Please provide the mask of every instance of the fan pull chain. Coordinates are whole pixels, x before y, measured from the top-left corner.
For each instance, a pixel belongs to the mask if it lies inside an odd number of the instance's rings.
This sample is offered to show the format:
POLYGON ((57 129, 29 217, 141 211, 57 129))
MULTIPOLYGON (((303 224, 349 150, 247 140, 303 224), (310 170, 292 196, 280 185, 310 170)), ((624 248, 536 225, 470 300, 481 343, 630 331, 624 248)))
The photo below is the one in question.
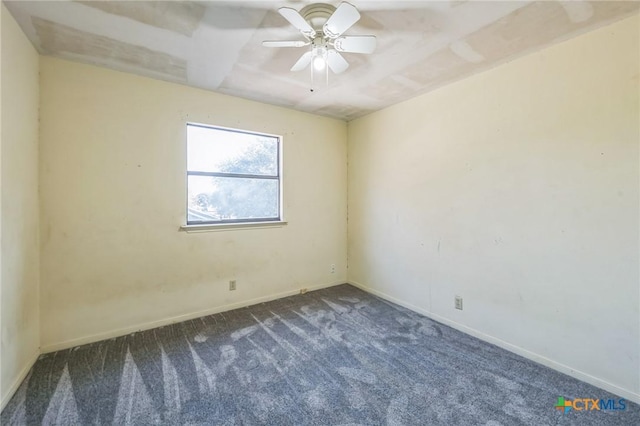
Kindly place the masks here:
POLYGON ((326 88, 328 88, 329 74, 329 68, 327 59, 325 54, 325 71, 326 79, 325 84, 326 82, 326 88))
POLYGON ((311 87, 310 91, 313 92, 314 92, 314 68, 312 63, 310 68, 311 72, 311 87))

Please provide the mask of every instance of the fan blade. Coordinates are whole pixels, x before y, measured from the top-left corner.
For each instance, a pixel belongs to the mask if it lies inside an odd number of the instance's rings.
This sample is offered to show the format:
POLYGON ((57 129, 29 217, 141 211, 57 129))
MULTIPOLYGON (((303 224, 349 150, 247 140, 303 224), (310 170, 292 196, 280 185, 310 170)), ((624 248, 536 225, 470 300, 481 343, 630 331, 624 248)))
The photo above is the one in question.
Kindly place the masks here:
POLYGON ((348 29, 360 19, 360 15, 356 7, 348 3, 342 2, 335 11, 329 18, 324 25, 323 28, 325 35, 332 39, 334 39, 338 37, 348 29))
POLYGON ((316 32, 297 10, 291 8, 283 7, 277 10, 280 14, 304 35, 312 39, 315 36, 316 32))
POLYGON ((344 58, 342 55, 335 50, 332 49, 327 51, 327 63, 329 67, 335 74, 339 74, 345 71, 349 66, 348 62, 344 58))
POLYGON ((299 71, 305 69, 311 62, 313 56, 311 51, 307 51, 309 52, 304 53, 299 59, 293 66, 290 71, 299 71))
POLYGON ((307 45, 311 43, 310 42, 300 41, 264 41, 263 40, 262 45, 266 47, 302 47, 307 45))
POLYGON ((334 46, 336 50, 342 52, 359 53, 368 54, 373 53, 376 47, 376 36, 343 36, 338 38, 334 42, 334 46))

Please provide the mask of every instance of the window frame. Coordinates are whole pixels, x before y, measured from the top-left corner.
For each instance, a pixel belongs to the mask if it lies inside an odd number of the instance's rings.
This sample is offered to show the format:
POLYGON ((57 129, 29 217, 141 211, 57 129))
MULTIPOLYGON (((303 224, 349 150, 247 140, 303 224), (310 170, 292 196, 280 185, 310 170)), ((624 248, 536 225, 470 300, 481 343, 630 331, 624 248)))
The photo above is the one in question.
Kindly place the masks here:
POLYGON ((282 147, 283 143, 283 137, 279 135, 221 126, 194 122, 186 122, 185 129, 185 187, 186 191, 185 204, 185 221, 186 225, 182 226, 183 229, 192 229, 223 228, 239 226, 256 227, 286 224, 283 218, 283 151, 282 147), (278 182, 277 188, 278 216, 265 218, 224 219, 211 221, 189 221, 189 176, 204 176, 228 178, 249 179, 274 180, 278 182), (261 175, 237 173, 194 171, 189 170, 188 161, 189 146, 188 135, 188 130, 189 126, 265 137, 275 139, 277 144, 276 175, 261 175))

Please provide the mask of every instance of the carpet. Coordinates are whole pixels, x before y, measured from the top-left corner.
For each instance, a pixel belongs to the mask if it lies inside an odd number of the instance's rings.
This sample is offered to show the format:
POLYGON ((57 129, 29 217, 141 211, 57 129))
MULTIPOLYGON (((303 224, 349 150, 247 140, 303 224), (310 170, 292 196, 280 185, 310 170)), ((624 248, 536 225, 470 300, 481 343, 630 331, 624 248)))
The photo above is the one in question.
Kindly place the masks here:
POLYGON ((626 401, 625 410, 563 410, 555 408, 559 397, 613 400, 620 409, 619 397, 535 363, 345 284, 299 295, 43 355, 38 360, 0 416, 2 425, 155 425, 571 425, 640 425, 640 406, 626 401))

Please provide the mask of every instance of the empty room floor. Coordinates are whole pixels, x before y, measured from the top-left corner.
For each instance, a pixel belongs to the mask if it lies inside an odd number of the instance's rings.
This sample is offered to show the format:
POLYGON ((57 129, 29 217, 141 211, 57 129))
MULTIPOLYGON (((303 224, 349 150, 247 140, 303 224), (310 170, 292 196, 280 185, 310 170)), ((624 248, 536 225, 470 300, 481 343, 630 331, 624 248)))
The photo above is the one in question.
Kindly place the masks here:
POLYGON ((619 397, 538 364, 345 284, 82 346, 42 355, 3 412, 0 420, 3 425, 63 424, 68 425, 110 424, 321 425, 353 424, 370 425, 557 425, 640 425, 640 406, 627 401, 625 410, 600 410, 564 413, 554 407, 559 397, 615 399, 619 397))

